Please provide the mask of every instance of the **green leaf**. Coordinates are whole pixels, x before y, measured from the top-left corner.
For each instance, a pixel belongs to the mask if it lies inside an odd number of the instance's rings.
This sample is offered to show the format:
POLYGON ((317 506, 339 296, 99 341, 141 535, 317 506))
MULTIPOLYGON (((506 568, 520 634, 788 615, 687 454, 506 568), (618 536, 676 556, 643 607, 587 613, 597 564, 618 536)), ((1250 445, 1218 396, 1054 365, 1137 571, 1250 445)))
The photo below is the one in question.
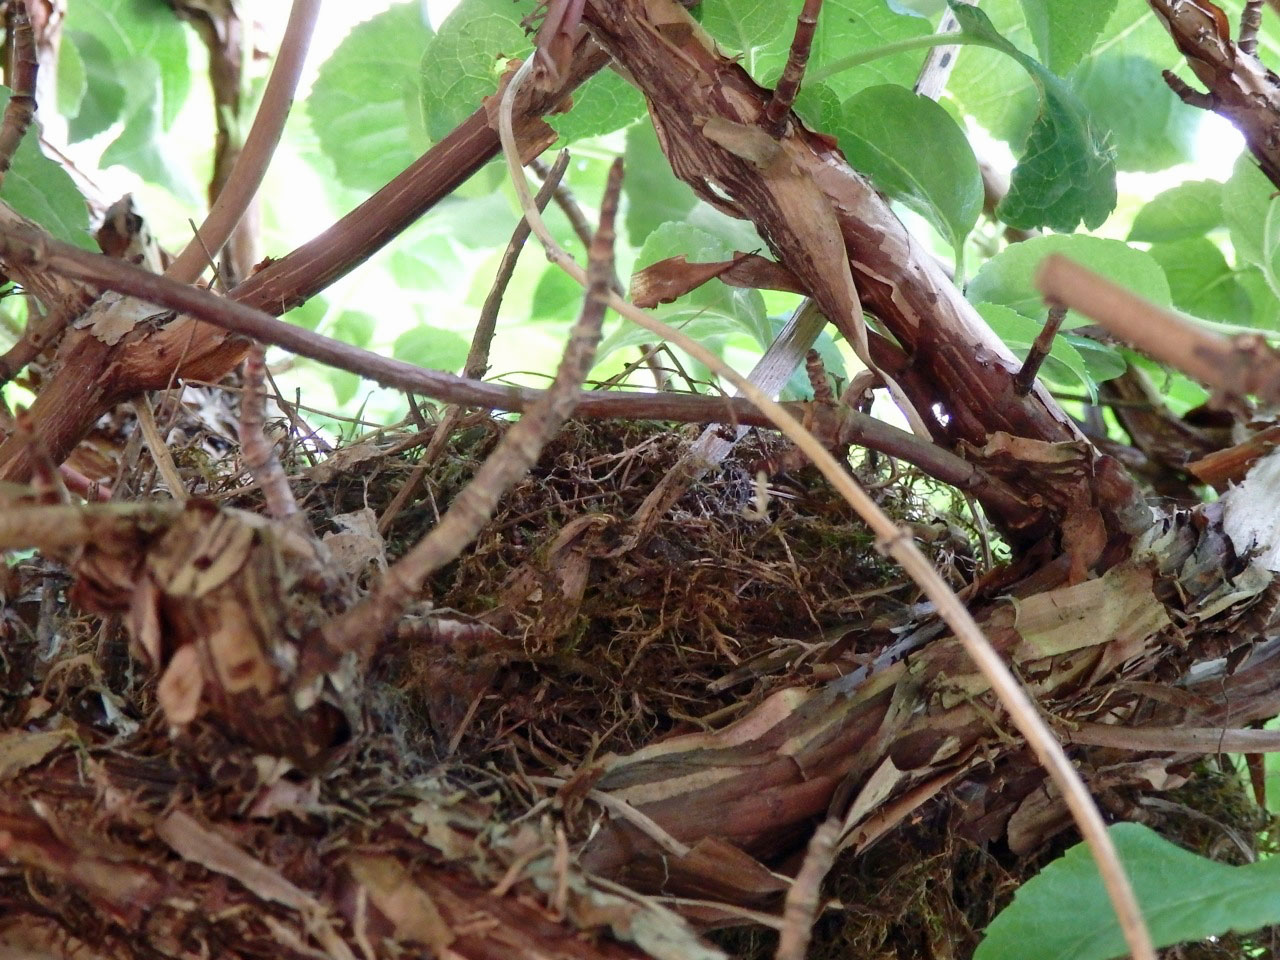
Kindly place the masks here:
POLYGON ((1042 60, 1049 69, 1060 75, 1075 66, 1085 54, 1091 50, 1117 5, 1117 0, 1079 0, 1073 3, 1063 3, 1058 0, 1021 0, 1028 26, 1042 60))
POLYGON ((660 147, 652 123, 646 120, 627 129, 624 156, 626 175, 623 181, 623 191, 626 197, 625 223, 630 244, 640 247, 649 234, 664 222, 682 220, 697 205, 697 198, 692 189, 672 173, 668 162, 660 147))
POLYGON ((69 34, 64 34, 59 45, 57 64, 57 110, 63 116, 68 118, 75 117, 80 112, 87 89, 86 69, 85 64, 73 39, 69 34))
MULTIPOLYGON (((741 56, 741 62, 754 79, 771 87, 780 75, 786 60, 803 0, 718 0, 703 4, 702 26, 727 50, 741 56)), ((929 20, 893 11, 883 0, 825 0, 814 36, 808 68, 812 72, 839 58, 931 32, 929 20)), ((919 50, 887 56, 834 75, 826 81, 842 99, 870 85, 888 83, 911 86, 924 56, 919 50)))
POLYGON ((317 329, 327 315, 329 308, 329 302, 322 296, 315 296, 308 300, 300 306, 288 311, 280 318, 287 322, 313 331, 317 329))
POLYGON ((380 188, 412 162, 425 145, 419 102, 420 62, 433 33, 424 20, 423 7, 416 1, 396 4, 354 28, 321 67, 308 102, 308 113, 322 151, 332 160, 339 179, 349 187, 371 191, 380 188))
POLYGON ((980 9, 952 0, 952 10, 964 31, 1014 58, 1030 73, 1041 95, 1040 111, 1033 123, 1019 161, 1012 174, 1009 192, 996 212, 1006 224, 1027 229, 1045 226, 1064 232, 1074 230, 1081 221, 1090 229, 1101 224, 1114 208, 1116 201, 1115 161, 1102 133, 1093 125, 1085 108, 1061 80, 998 34, 987 17, 980 9))
POLYGON ((965 238, 975 225, 983 204, 983 186, 977 161, 964 133, 946 111, 935 102, 901 86, 883 85, 867 88, 844 103, 840 125, 832 132, 852 166, 871 177, 880 189, 919 213, 949 242, 959 258, 965 238))
POLYGON ((1116 151, 1116 166, 1122 170, 1155 172, 1194 159, 1195 140, 1203 112, 1182 102, 1162 80, 1160 65, 1144 57, 1113 51, 1086 61, 1072 74, 1071 85, 1098 127, 1111 132, 1116 151))
MULTIPOLYGON (((1145 826, 1124 822, 1111 827, 1109 831, 1129 875, 1156 947, 1221 935, 1233 930, 1243 934, 1280 921, 1280 899, 1275 895, 1280 881, 1280 858, 1269 858, 1244 866, 1227 866, 1176 847, 1145 826)), ((1030 955, 1057 960, 1104 960, 1125 955, 1128 951, 1091 855, 1084 844, 1078 844, 1017 890, 1013 902, 990 924, 974 960, 1022 960, 1030 955)))
POLYGON ((521 10, 509 0, 463 0, 440 26, 437 34, 426 47, 421 60, 421 109, 427 135, 433 141, 439 141, 481 105, 483 98, 496 93, 499 80, 510 58, 525 56, 533 47, 520 25, 521 10))
POLYGON ((394 358, 426 368, 455 372, 461 368, 469 351, 469 342, 459 334, 422 325, 418 325, 402 334, 394 341, 392 352, 394 358))
POLYGON ((331 323, 329 333, 333 338, 360 348, 365 348, 370 344, 377 326, 377 318, 369 314, 358 311, 343 311, 331 323))
POLYGON ((1269 179, 1263 174, 1250 154, 1246 150, 1237 161, 1232 174, 1223 185, 1222 207, 1237 259, 1259 267, 1273 294, 1280 298, 1280 199, 1269 179))
POLYGON ((1159 194, 1146 204, 1135 218, 1128 237, 1129 241, 1156 242, 1169 242, 1199 237, 1224 224, 1222 201, 1223 183, 1211 180, 1185 182, 1159 194))
POLYGON ((583 289, 559 267, 549 265, 539 278, 535 288, 530 307, 530 319, 539 320, 567 321, 576 315, 583 301, 583 289))
MULTIPOLYGON (((1084 359, 1074 345, 1058 334, 1051 343, 1050 352, 1040 370, 1039 377, 1067 390, 1085 389, 1092 398, 1096 398, 1096 383, 1090 375, 1084 359)), ((1043 328, 1044 319, 1033 320, 1001 304, 982 302, 974 306, 992 329, 1019 359, 1024 359, 1043 328)))
MULTIPOLYGON (((665 322, 682 328, 699 338, 747 332, 762 346, 767 345, 772 335, 761 294, 756 290, 730 287, 716 278, 671 303, 662 305, 651 312, 665 322)), ((648 235, 635 264, 636 270, 677 255, 684 255, 689 262, 709 262, 727 259, 733 253, 733 245, 711 231, 685 223, 670 222, 662 225, 648 235)), ((621 321, 619 325, 602 343, 598 351, 597 363, 622 346, 653 342, 653 334, 636 328, 631 322, 621 321)))
MULTIPOLYGON (((960 49, 947 92, 958 101, 964 110, 996 138, 1018 145, 1024 143, 1038 109, 1039 94, 1028 73, 1021 65, 1002 52, 972 45, 960 49)), ((1034 46, 1018 0, 984 0, 983 5, 995 30, 1015 47, 1030 52, 1034 46)))
POLYGON ((68 41, 78 51, 83 74, 84 89, 77 113, 69 114, 68 136, 71 143, 76 143, 105 131, 117 121, 124 109, 126 90, 116 79, 115 61, 106 45, 97 37, 89 33, 68 30, 65 34, 64 43, 68 41))
POLYGON ((73 38, 83 61, 87 87, 81 106, 84 122, 77 117, 69 127, 73 141, 101 132, 120 119, 125 126, 103 154, 103 165, 123 164, 148 180, 166 187, 184 199, 198 203, 197 193, 181 164, 169 158, 162 135, 175 118, 187 96, 191 83, 186 30, 165 0, 77 0, 68 7, 63 30, 73 38))
POLYGON ((1251 324, 1253 312, 1250 296, 1238 282, 1217 245, 1203 236, 1174 242, 1152 244, 1149 253, 1164 270, 1169 282, 1174 307, 1198 317, 1233 324, 1251 324))
POLYGON ((1237 281, 1246 291, 1252 302, 1253 310, 1250 322, 1252 326, 1269 331, 1280 331, 1280 301, 1267 282, 1261 271, 1255 267, 1249 267, 1238 272, 1236 276, 1237 281))
MULTIPOLYGON (((0 197, 19 213, 42 226, 58 239, 96 252, 96 247, 88 233, 89 223, 88 208, 73 180, 61 166, 44 155, 38 146, 39 124, 34 122, 18 146, 0 192, 0 197)), ((0 85, 0 112, 7 104, 12 92, 0 85)))
MULTIPOLYGON (((1108 278, 1136 294, 1162 306, 1171 305, 1171 293, 1165 273, 1151 256, 1120 241, 1079 234, 1036 237, 1007 247, 981 267, 964 292, 970 301, 1002 304, 1025 316, 1039 319, 1045 312, 1043 298, 1034 286, 1033 278, 1040 261, 1050 253, 1061 253, 1108 278)), ((1068 327, 1085 321, 1072 312, 1065 323, 1068 327)))
MULTIPOLYGON (((963 105, 965 111, 997 138, 1019 146, 1026 140, 1036 109, 1037 96, 1028 75, 1010 59, 993 51, 968 46, 961 53, 947 90, 963 105)), ((1161 68, 1179 66, 1184 62, 1145 0, 1118 0, 1113 13, 1089 54, 1081 62, 1115 51, 1145 57, 1161 68)), ((982 7, 998 32, 1024 52, 1031 53, 1035 47, 1019 0, 983 0, 982 7)), ((1047 1, 1048 5, 1072 12, 1077 5, 1047 1)))
POLYGON ((603 70, 592 77, 574 94, 572 107, 568 112, 549 117, 548 121, 565 143, 606 134, 625 127, 646 112, 644 96, 634 87, 613 70, 603 70))

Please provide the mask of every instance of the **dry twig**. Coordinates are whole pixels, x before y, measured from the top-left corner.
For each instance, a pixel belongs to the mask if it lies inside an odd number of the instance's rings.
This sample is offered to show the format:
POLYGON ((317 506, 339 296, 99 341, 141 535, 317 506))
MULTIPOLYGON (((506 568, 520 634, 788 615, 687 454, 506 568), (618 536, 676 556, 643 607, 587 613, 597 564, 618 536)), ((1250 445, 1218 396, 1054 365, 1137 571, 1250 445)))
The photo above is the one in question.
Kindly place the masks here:
POLYGON ((1055 306, 1050 307, 1044 326, 1033 343, 1023 364, 1014 379, 1014 390, 1021 395, 1026 395, 1031 389, 1039 370, 1052 347, 1052 343, 1059 330, 1067 312, 1065 307, 1055 306))
MULTIPOLYGON (((530 231, 527 221, 522 216, 499 263, 488 295, 480 312, 462 374, 465 379, 479 380, 487 370, 490 347, 496 328, 496 320, 507 287, 514 273, 520 252, 527 241, 530 231)), ((441 418, 421 458, 379 518, 378 528, 384 535, 410 498, 414 496, 426 473, 443 451, 461 415, 461 407, 451 404, 441 418)), ((553 167, 544 171, 544 183, 534 201, 542 211, 558 188, 569 159, 568 151, 562 151, 553 167)))
POLYGON ((1240 398, 1251 393, 1268 402, 1280 402, 1280 357, 1260 335, 1248 334, 1227 338, 1199 327, 1171 311, 1160 308, 1060 254, 1051 254, 1042 261, 1036 276, 1036 285, 1047 300, 1087 315, 1121 339, 1159 361, 1175 367, 1225 397, 1240 398))
POLYGON ((194 282, 204 270, 208 251, 215 253, 226 243, 258 190, 279 141, 291 106, 322 0, 294 0, 284 36, 258 110, 242 150, 229 176, 200 229, 166 271, 167 277, 184 282, 194 282))
MULTIPOLYGON (((487 522, 503 493, 535 463, 542 450, 574 410, 578 387, 593 363, 613 270, 614 221, 621 183, 621 161, 616 161, 611 171, 601 209, 600 226, 591 245, 584 306, 572 331, 551 389, 509 430, 430 533, 388 571, 375 591, 363 602, 322 631, 329 653, 340 655, 351 650, 366 658, 419 590, 426 577, 457 557, 487 522)), ((540 216, 531 199, 525 213, 531 224, 540 216)))

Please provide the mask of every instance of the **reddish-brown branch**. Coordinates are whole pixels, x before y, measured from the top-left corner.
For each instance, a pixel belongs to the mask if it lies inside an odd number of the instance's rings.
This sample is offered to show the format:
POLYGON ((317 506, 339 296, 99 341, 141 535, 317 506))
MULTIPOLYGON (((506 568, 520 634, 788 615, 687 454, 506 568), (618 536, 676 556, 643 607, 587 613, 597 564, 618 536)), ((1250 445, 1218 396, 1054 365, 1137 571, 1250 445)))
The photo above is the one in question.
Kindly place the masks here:
POLYGON ((787 120, 799 91, 810 54, 812 43, 823 0, 804 0, 804 4, 798 17, 792 43, 785 66, 766 108, 763 124, 766 131, 776 138, 782 136, 787 120))
POLYGON ((1021 368, 1015 377, 1014 384, 1015 391, 1020 395, 1026 395, 1034 382, 1040 368, 1051 349, 1053 341, 1059 330, 1067 312, 1065 308, 1054 306, 1049 309, 1045 324, 1033 344, 1021 368))
POLYGON ((1013 388, 1018 364, 925 249, 910 234, 868 182, 853 171, 830 140, 793 122, 782 140, 772 141, 762 128, 769 97, 739 65, 724 57, 680 5, 659 0, 589 0, 584 17, 594 34, 644 90, 673 170, 706 199, 753 221, 778 258, 800 281, 851 343, 859 340, 849 294, 851 287, 910 356, 908 371, 894 375, 918 411, 941 408, 947 420, 944 443, 984 448, 996 433, 1048 443, 1077 443, 1084 452, 1076 475, 1049 480, 1043 471, 1013 468, 1008 479, 1045 506, 1039 521, 1028 526, 993 511, 993 518, 1013 540, 1028 542, 1053 532, 1072 511, 1096 509, 1102 527, 1123 538, 1125 512, 1136 502, 1135 492, 1116 468, 1097 459, 1071 421, 1039 384, 1023 398, 1013 388), (1101 470, 1111 472, 1115 483, 1096 483, 1101 470))
POLYGON ((0 126, 0 184, 8 172, 14 155, 34 117, 36 110, 35 96, 38 68, 33 29, 25 3, 19 0, 10 5, 7 18, 9 36, 11 41, 10 76, 9 82, 12 92, 0 126))

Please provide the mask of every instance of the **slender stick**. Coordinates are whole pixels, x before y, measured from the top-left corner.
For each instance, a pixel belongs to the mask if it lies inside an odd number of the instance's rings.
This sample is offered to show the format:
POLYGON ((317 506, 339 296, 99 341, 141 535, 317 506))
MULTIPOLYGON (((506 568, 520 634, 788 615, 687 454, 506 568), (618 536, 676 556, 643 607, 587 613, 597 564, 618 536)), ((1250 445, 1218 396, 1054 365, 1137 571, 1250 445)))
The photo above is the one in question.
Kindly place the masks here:
MULTIPOLYGON (((521 215, 496 271, 490 290, 480 312, 462 374, 465 379, 481 379, 487 370, 489 354, 503 297, 513 275, 520 253, 528 239, 530 230, 526 219, 521 215)), ((461 415, 461 407, 451 404, 437 425, 424 453, 378 520, 378 531, 385 534, 407 502, 414 496, 425 475, 443 451, 461 415)), ((559 187, 560 181, 568 165, 569 155, 566 150, 561 152, 552 168, 544 170, 544 183, 534 201, 542 211, 559 187)))
POLYGON ((786 895, 783 913, 784 922, 774 960, 805 960, 812 937, 812 928, 819 912, 821 883, 831 867, 837 854, 842 825, 839 817, 832 817, 821 824, 811 838, 802 865, 786 895))
POLYGON ((600 216, 600 224, 589 250, 588 281, 583 309, 571 333, 552 387, 506 434, 429 534, 387 572, 375 591, 359 605, 322 629, 329 655, 356 651, 361 658, 368 658, 391 626, 416 595, 429 575, 457 557, 487 523, 502 496, 537 460, 547 442, 558 432, 575 408, 578 387, 594 361, 613 270, 614 224, 622 173, 621 160, 616 160, 610 172, 600 216))
POLYGON ((1022 396, 1027 395, 1030 391, 1040 368, 1051 350, 1053 341, 1056 336, 1067 313, 1067 309, 1059 305, 1053 305, 1049 309, 1045 324, 1033 343, 1023 364, 1015 376, 1013 385, 1015 392, 1022 396))
POLYGON ((1230 753, 1280 753, 1280 730, 1236 729, 1212 727, 1134 727, 1097 723, 1077 723, 1064 726, 1063 736, 1068 742, 1143 752, 1171 752, 1205 754, 1230 753))
MULTIPOLYGON (((526 218, 522 215, 514 230, 497 268, 491 288, 481 309, 463 370, 462 377, 474 380, 482 378, 488 368, 488 360, 498 314, 507 288, 513 275, 520 255, 530 235, 530 227, 526 218)), ((534 201, 539 211, 543 211, 550 200, 561 188, 561 181, 569 163, 569 155, 567 150, 560 153, 552 167, 544 173, 544 182, 534 201)))
POLYGON ((311 530, 305 514, 301 513, 274 448, 265 433, 265 412, 266 397, 264 388, 266 369, 264 348, 256 342, 247 352, 244 363, 244 387, 240 399, 239 436, 243 461, 253 478, 262 489, 268 510, 272 517, 293 526, 301 532, 310 534, 311 530))
MULTIPOLYGON (((851 504, 876 535, 878 548, 894 558, 921 588, 950 627, 1010 715, 1013 722, 1058 787, 1095 860, 1134 960, 1155 960, 1155 951, 1132 887, 1102 817, 1078 772, 1022 687, 985 636, 959 598, 915 544, 909 530, 898 527, 800 422, 700 343, 635 307, 615 294, 609 294, 608 306, 638 325, 669 340, 739 388, 798 447, 807 454, 833 487, 851 504)), ((582 285, 588 283, 586 273, 555 241, 536 210, 520 161, 511 115, 516 93, 531 71, 532 57, 509 82, 499 115, 499 132, 514 187, 534 231, 546 248, 548 257, 582 285)))
POLYGON ((807 64, 823 0, 805 0, 798 18, 786 64, 767 105, 763 122, 764 130, 776 139, 781 137, 785 129, 787 118, 799 92, 807 64))
POLYGON ((1159 361, 1171 365, 1222 394, 1239 398, 1252 393, 1268 402, 1280 402, 1280 357, 1259 334, 1243 334, 1228 338, 1205 330, 1180 316, 1143 299, 1060 254, 1051 254, 1042 261, 1034 281, 1046 299, 1087 315, 1121 339, 1159 361))
POLYGON ((10 168, 14 156, 35 115, 37 105, 35 95, 38 67, 33 30, 25 3, 20 0, 15 0, 10 8, 8 25, 11 39, 11 55, 10 84, 12 93, 0 124, 0 185, 10 168))
POLYGON ((294 96, 322 0, 294 0, 283 39, 260 105, 242 150, 227 181, 210 210, 200 230, 166 271, 166 276, 181 282, 194 282, 204 270, 208 251, 216 253, 224 246, 257 192, 280 139, 294 96))
POLYGON ((165 482, 172 497, 179 503, 186 503, 189 499, 184 483, 156 422, 149 398, 145 394, 134 401, 134 408, 143 437, 155 465, 165 482))

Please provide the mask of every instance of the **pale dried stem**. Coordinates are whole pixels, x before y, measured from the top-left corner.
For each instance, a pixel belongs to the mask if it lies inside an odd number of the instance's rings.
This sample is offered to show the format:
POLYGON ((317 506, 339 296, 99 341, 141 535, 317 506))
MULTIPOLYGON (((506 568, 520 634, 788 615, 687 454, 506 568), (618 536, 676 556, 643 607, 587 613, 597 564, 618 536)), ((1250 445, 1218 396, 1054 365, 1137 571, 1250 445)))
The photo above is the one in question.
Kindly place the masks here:
POLYGON ((842 824, 840 818, 830 818, 819 826, 810 840, 804 860, 796 877, 786 894, 783 913, 784 924, 781 930, 775 960, 805 960, 812 937, 812 928, 820 907, 821 883, 830 869, 838 852, 842 824))
MULTIPOLYGON (((763 412, 807 456, 876 534, 879 549, 893 557, 921 588, 965 648, 1060 791, 1094 858, 1134 960, 1155 960, 1154 948, 1130 883, 1102 817, 1082 779, 1024 691, 953 591, 914 543, 910 531, 897 526, 799 421, 704 346, 612 293, 606 305, 633 322, 670 341, 734 385, 763 412)), ((515 98, 535 59, 531 57, 511 80, 504 95, 499 116, 499 131, 512 181, 526 215, 551 260, 583 286, 587 283, 586 273, 554 239, 535 208, 519 158, 512 117, 515 98)))
POLYGON ((144 395, 133 402, 134 408, 143 437, 159 472, 174 499, 180 503, 186 503, 189 497, 171 454, 158 427, 148 396, 144 395))
POLYGON ((280 139, 294 96, 322 0, 294 0, 279 51, 260 104, 242 150, 227 180, 199 230, 166 272, 167 277, 186 283, 194 282, 204 270, 208 250, 216 254, 225 244, 256 194, 280 139))

